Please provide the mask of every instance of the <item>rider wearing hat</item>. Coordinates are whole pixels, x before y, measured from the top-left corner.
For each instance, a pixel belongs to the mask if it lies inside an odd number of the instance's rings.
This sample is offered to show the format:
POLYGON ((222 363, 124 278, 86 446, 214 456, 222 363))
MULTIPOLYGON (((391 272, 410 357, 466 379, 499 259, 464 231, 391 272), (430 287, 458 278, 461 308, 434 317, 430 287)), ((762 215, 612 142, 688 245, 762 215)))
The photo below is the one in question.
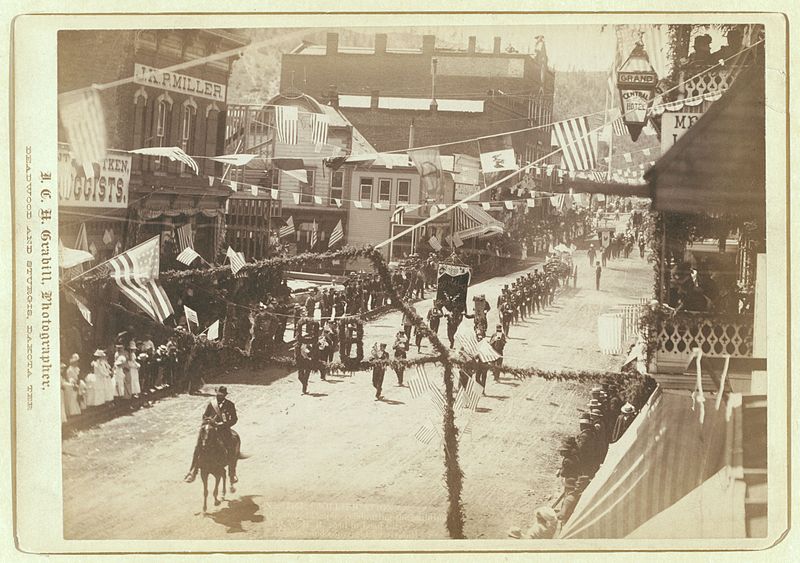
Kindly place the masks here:
MULTIPOLYGON (((227 398, 227 387, 219 386, 216 390, 216 402, 212 399, 208 404, 203 415, 203 420, 210 419, 214 424, 231 458, 229 469, 231 483, 239 482, 236 473, 236 463, 238 455, 234 457, 231 453, 238 452, 237 444, 241 443, 238 435, 232 428, 238 420, 235 404, 227 398)), ((185 482, 193 482, 198 471, 199 438, 195 448, 191 467, 185 478, 185 482)))

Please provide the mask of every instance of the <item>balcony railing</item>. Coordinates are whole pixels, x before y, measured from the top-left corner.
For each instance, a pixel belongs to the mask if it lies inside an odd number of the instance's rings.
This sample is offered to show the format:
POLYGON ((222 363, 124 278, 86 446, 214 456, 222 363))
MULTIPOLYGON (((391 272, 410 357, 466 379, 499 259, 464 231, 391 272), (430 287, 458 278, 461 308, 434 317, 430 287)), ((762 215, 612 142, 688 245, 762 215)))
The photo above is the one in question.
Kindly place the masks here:
POLYGON ((705 357, 721 357, 728 355, 733 358, 751 358, 753 354, 753 317, 749 315, 716 315, 700 313, 679 313, 674 316, 665 316, 660 319, 657 326, 657 337, 656 360, 659 371, 683 371, 695 348, 701 349, 705 357))

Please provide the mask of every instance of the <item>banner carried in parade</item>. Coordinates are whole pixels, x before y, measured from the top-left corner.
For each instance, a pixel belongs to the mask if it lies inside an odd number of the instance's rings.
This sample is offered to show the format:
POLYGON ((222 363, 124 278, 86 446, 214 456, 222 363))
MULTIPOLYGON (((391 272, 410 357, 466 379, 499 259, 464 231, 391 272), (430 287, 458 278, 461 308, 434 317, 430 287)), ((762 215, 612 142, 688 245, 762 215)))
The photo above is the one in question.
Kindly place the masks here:
POLYGON ((467 287, 468 289, 471 277, 471 267, 449 264, 440 264, 438 268, 437 283, 437 298, 443 302, 448 310, 452 311, 454 306, 458 306, 462 311, 466 311, 467 287))

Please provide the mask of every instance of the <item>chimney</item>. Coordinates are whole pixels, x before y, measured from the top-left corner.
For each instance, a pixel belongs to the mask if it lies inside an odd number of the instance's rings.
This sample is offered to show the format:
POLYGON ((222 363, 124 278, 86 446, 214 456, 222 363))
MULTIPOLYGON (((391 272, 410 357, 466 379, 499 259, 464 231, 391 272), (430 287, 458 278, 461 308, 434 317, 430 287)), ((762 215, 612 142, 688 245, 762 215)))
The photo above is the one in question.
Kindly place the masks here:
POLYGON ((378 109, 380 96, 379 95, 379 90, 372 90, 371 92, 370 109, 378 109))
POLYGON ((422 39, 422 53, 425 55, 432 55, 434 51, 435 47, 435 35, 424 35, 422 39))
POLYGON ((468 39, 468 53, 473 54, 476 52, 476 36, 470 36, 468 39))
POLYGON ((336 85, 329 85, 327 92, 325 96, 329 105, 333 107, 339 107, 339 102, 338 89, 336 85))
POLYGON ((334 55, 338 53, 338 33, 328 32, 326 42, 326 55, 334 55))
POLYGON ((409 133, 408 148, 410 149, 414 147, 415 137, 414 123, 414 119, 412 117, 409 128, 409 133))
POLYGON ((494 40, 494 44, 493 53, 496 54, 500 54, 501 52, 501 38, 499 37, 495 37, 494 40))
POLYGON ((386 52, 387 44, 387 34, 380 33, 375 35, 375 45, 374 50, 375 54, 381 54, 386 52))

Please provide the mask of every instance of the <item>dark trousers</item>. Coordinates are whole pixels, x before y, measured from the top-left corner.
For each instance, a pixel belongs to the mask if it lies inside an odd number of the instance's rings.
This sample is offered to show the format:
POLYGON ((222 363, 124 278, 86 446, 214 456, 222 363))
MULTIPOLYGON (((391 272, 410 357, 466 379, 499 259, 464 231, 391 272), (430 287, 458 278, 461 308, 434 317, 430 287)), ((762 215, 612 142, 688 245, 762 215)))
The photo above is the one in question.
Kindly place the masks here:
POLYGON ((375 396, 378 399, 381 395, 382 388, 384 377, 384 369, 374 369, 372 376, 372 384, 376 391, 375 396))
POLYGON ((303 368, 298 371, 298 378, 301 383, 302 387, 302 392, 306 394, 310 374, 310 370, 303 368))
POLYGON ((503 332, 508 336, 511 323, 511 319, 508 315, 504 315, 506 316, 503 316, 502 321, 503 332))
POLYGON ((487 379, 488 367, 482 365, 476 371, 476 382, 480 384, 485 390, 486 384, 487 379))
POLYGON ((502 365, 502 358, 499 358, 493 361, 494 368, 493 369, 493 377, 495 381, 499 381, 500 377, 500 373, 499 369, 502 365))
POLYGON ((596 290, 599 290, 600 282, 601 275, 598 272, 596 275, 596 290))
POLYGON ((408 340, 410 341, 413 324, 405 324, 403 327, 405 333, 408 340))

